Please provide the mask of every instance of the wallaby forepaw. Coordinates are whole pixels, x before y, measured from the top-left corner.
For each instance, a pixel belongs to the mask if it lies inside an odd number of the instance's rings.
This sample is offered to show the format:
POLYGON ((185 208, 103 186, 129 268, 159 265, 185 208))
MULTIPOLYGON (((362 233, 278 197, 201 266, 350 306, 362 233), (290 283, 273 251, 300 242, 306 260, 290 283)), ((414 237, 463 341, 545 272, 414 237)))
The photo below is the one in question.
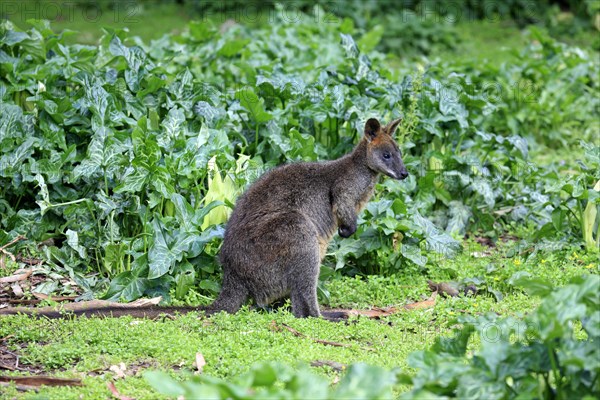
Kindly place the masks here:
POLYGON ((341 237, 343 238, 347 238, 349 237, 356 232, 357 228, 356 224, 351 224, 353 225, 342 225, 338 228, 338 232, 341 237))

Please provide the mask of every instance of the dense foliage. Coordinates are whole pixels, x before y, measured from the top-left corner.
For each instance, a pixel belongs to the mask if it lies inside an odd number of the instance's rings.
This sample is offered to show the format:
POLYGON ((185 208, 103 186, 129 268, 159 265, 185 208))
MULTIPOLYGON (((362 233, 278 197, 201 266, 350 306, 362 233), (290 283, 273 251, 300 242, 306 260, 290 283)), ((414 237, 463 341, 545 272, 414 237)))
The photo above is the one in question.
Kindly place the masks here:
MULTIPOLYGON (((599 16, 598 1, 562 2, 580 23, 564 24, 557 2, 508 1, 406 2, 361 1, 313 3, 302 1, 280 5, 263 2, 269 20, 254 29, 239 24, 240 2, 196 2, 198 15, 224 17, 214 27, 209 19, 191 23, 182 33, 146 43, 124 31, 107 29, 98 46, 67 45, 69 32, 55 33, 46 22, 31 21, 32 28, 24 32, 6 21, 0 22, 0 265, 5 275, 19 267, 8 258, 13 253, 21 263, 44 262, 37 267, 34 292, 80 294, 78 300, 95 297, 124 301, 161 294, 167 302, 209 302, 219 290, 220 268, 216 261, 226 221, 237 196, 263 172, 281 163, 336 158, 350 151, 358 141, 366 118, 404 118, 397 136, 411 177, 403 182, 382 178, 351 239, 335 238, 321 268, 323 281, 339 273, 357 277, 330 282, 331 292, 344 285, 344 304, 389 304, 425 294, 427 278, 451 287, 473 286, 474 297, 461 295, 438 302, 418 316, 400 313, 386 321, 385 340, 399 332, 427 325, 424 342, 438 334, 437 328, 457 329, 453 337, 438 337, 431 348, 409 355, 410 374, 362 364, 334 366, 346 373, 335 387, 303 367, 263 361, 234 379, 230 363, 243 370, 255 360, 290 352, 271 348, 229 359, 218 352, 237 353, 234 345, 264 347, 261 314, 247 313, 241 326, 223 326, 237 316, 220 315, 185 330, 174 326, 166 340, 161 326, 127 325, 128 332, 160 332, 161 341, 124 346, 123 337, 111 328, 100 332, 91 321, 69 347, 47 347, 44 339, 71 328, 15 329, 20 320, 7 318, 3 327, 13 346, 30 343, 22 361, 44 359, 44 365, 62 366, 92 352, 114 359, 139 352, 156 358, 155 348, 176 335, 210 334, 211 342, 178 341, 177 357, 187 357, 201 347, 217 377, 202 374, 183 382, 160 372, 145 375, 157 391, 170 396, 225 398, 395 398, 402 391, 405 398, 599 398, 600 278, 596 275, 581 275, 562 288, 553 285, 557 269, 568 278, 596 268, 600 237, 600 65, 595 53, 560 43, 536 27, 528 27, 529 44, 506 63, 431 60, 415 57, 456 45, 456 18, 512 18, 520 24, 545 20, 552 33, 567 27, 570 35, 599 16), (488 247, 439 263, 459 253, 465 236, 489 244, 508 235, 518 240, 506 255, 489 257, 488 247), (483 296, 500 314, 475 312, 483 296), (526 315, 521 315, 505 302, 510 290, 526 315), (231 332, 247 336, 252 326, 260 326, 251 340, 237 340, 231 332), (531 300, 521 292, 542 297, 539 308, 527 307, 531 300), (402 60, 384 54, 390 50, 402 60)), ((377 344, 361 322, 352 321, 337 332, 377 344)), ((114 7, 112 0, 75 3, 80 7, 114 7)), ((321 319, 297 323, 325 324, 321 319)))
POLYGON ((370 399, 383 399, 392 398, 392 389, 396 379, 394 373, 387 371, 382 368, 363 364, 353 364, 335 389, 331 389, 327 381, 323 378, 314 374, 305 367, 300 366, 299 370, 292 369, 288 366, 273 362, 265 362, 254 365, 249 372, 236 378, 232 382, 204 375, 194 377, 184 382, 176 381, 164 373, 150 372, 144 376, 159 393, 166 395, 193 398, 234 399, 263 399, 267 398, 280 399, 347 399, 351 398, 370 399))
POLYGON ((501 318, 493 314, 476 317, 468 316, 458 318, 463 327, 451 338, 438 338, 430 350, 413 353, 409 358, 409 364, 418 369, 418 373, 406 381, 413 385, 413 391, 406 396, 414 399, 438 396, 447 396, 453 398, 487 398, 491 399, 534 398, 568 399, 573 398, 594 398, 600 396, 600 348, 598 344, 600 337, 600 279, 598 275, 581 276, 562 288, 554 288, 552 284, 539 278, 532 278, 522 274, 517 274, 510 279, 514 284, 522 287, 531 294, 545 297, 538 309, 523 319, 501 318), (477 336, 481 342, 479 348, 472 352, 467 349, 472 336, 477 336))
MULTIPOLYGON (((351 150, 367 117, 393 118, 403 116, 400 138, 411 177, 403 183, 385 179, 362 216, 356 237, 333 243, 325 266, 351 273, 392 273, 411 263, 421 266, 435 262, 435 253, 450 257, 461 248, 452 237, 470 232, 496 236, 510 223, 527 221, 540 229, 537 239, 554 246, 577 239, 593 250, 598 244, 598 190, 593 189, 600 177, 598 146, 584 143, 588 157, 576 175, 556 165, 540 169, 529 161, 529 145, 541 139, 556 146, 572 145, 576 137, 591 140, 598 129, 598 65, 586 51, 567 47, 534 30, 536 42, 520 55, 516 65, 481 65, 433 63, 424 67, 409 66, 400 80, 384 67, 382 55, 374 50, 381 36, 368 33, 354 41, 352 22, 316 23, 313 17, 292 24, 282 18, 257 31, 235 26, 223 33, 206 23, 192 23, 182 36, 162 38, 148 45, 119 31, 108 31, 98 46, 64 45, 64 32, 58 35, 40 21, 28 32, 17 31, 9 22, 2 23, 0 34, 0 212, 0 244, 22 234, 28 238, 31 252, 41 243, 45 259, 60 273, 70 275, 88 296, 128 300, 157 293, 168 299, 172 288, 179 299, 195 284, 210 295, 218 291, 219 269, 214 260, 228 212, 237 195, 265 169, 286 161, 335 158, 351 150)), ((57 285, 49 284, 38 290, 52 292, 57 285)))

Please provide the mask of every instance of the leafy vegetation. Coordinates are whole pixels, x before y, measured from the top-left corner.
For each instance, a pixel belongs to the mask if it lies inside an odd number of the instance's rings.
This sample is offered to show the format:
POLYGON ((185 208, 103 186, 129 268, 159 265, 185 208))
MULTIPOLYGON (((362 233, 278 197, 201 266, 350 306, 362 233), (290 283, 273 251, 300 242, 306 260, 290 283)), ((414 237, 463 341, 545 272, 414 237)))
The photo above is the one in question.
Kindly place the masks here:
POLYGON ((434 262, 431 251, 450 257, 461 248, 450 236, 479 231, 496 237, 511 221, 531 220, 543 229, 537 239, 581 237, 590 247, 597 235, 597 218, 587 211, 599 201, 593 187, 598 180, 597 146, 587 144, 590 164, 582 168, 573 194, 571 183, 558 187, 553 183, 562 181, 560 167, 539 169, 529 161, 528 142, 572 144, 575 137, 591 140, 597 125, 598 64, 585 51, 569 49, 537 31, 538 43, 523 53, 517 66, 431 64, 397 82, 383 66, 381 53, 360 51, 374 48, 378 38, 368 34, 354 42, 351 23, 317 24, 312 21, 292 25, 303 41, 289 36, 290 25, 282 19, 268 27, 252 31, 237 25, 222 35, 208 24, 192 23, 182 36, 164 37, 148 46, 120 31, 108 31, 98 47, 64 44, 43 22, 26 32, 17 31, 9 22, 3 23, 2 104, 1 130, 2 242, 24 233, 32 243, 54 243, 45 249, 45 259, 59 271, 72 275, 87 297, 100 294, 104 298, 128 300, 159 293, 168 301, 172 288, 179 299, 196 284, 210 296, 218 291, 218 267, 214 262, 228 209, 242 189, 268 167, 288 160, 334 158, 350 150, 366 117, 376 114, 386 118, 403 115, 406 121, 402 129, 406 163, 413 174, 406 184, 385 180, 364 214, 356 239, 335 242, 325 265, 351 273, 394 273, 409 262, 422 266, 434 262), (328 47, 327 53, 312 45, 311 37, 318 35, 328 47), (551 106, 556 114, 540 112, 551 106), (574 199, 563 201, 565 191, 574 199))
POLYGON ((172 396, 184 396, 188 398, 245 399, 283 398, 294 399, 345 399, 350 398, 373 399, 392 398, 392 389, 395 378, 393 374, 379 367, 370 366, 363 364, 355 364, 349 367, 347 372, 333 391, 326 380, 304 369, 294 370, 287 366, 273 363, 264 363, 253 366, 249 372, 237 379, 236 383, 204 376, 195 377, 183 383, 174 380, 164 373, 148 373, 146 377, 160 393, 172 396))
POLYGON ((503 318, 490 314, 478 317, 468 316, 458 319, 464 326, 451 338, 439 338, 430 350, 411 354, 409 364, 420 371, 415 376, 406 380, 415 387, 405 398, 421 398, 431 396, 444 396, 460 398, 555 398, 559 399, 578 398, 593 398, 600 395, 600 371, 598 342, 600 333, 600 314, 598 308, 600 301, 600 280, 598 275, 587 275, 579 277, 570 284, 557 290, 548 282, 538 278, 531 279, 519 274, 511 279, 532 294, 544 296, 544 300, 536 311, 522 320, 503 318), (473 334, 480 338, 480 348, 467 357, 468 344, 473 334))
MULTIPOLYGON (((77 371, 106 370, 117 363, 170 371, 169 375, 150 375, 149 382, 166 395, 307 397, 305 380, 317 381, 310 396, 387 398, 405 392, 407 399, 432 396, 513 398, 516 391, 546 398, 598 396, 598 249, 600 245, 600 89, 597 53, 552 39, 564 26, 563 13, 549 2, 538 2, 534 22, 546 21, 546 28, 529 27, 523 35, 510 23, 492 29, 511 30, 514 49, 478 51, 485 39, 470 37, 492 23, 480 20, 464 35, 452 18, 470 12, 478 19, 487 2, 457 2, 459 8, 427 10, 421 1, 401 10, 386 9, 394 3, 355 1, 339 12, 299 3, 294 20, 285 6, 269 4, 269 23, 251 27, 217 20, 223 10, 198 10, 216 17, 188 23, 172 35, 147 42, 118 28, 106 28, 97 44, 74 44, 67 31, 56 33, 46 22, 32 21, 25 30, 3 20, 0 28, 0 276, 12 275, 25 260, 40 262, 32 292, 127 301, 156 294, 173 305, 208 303, 219 292, 220 266, 215 262, 226 220, 237 196, 264 171, 285 162, 336 158, 353 148, 368 117, 403 118, 398 137, 411 177, 403 182, 382 179, 359 221, 359 229, 352 238, 334 240, 323 263, 319 290, 322 302, 334 307, 400 306, 429 297, 428 280, 475 291, 431 303, 426 310, 405 311, 384 318, 386 325, 362 317, 336 326, 317 320, 295 321, 285 309, 273 315, 248 310, 199 322, 194 313, 168 321, 99 320, 37 321, 20 316, 0 320, 0 336, 26 365, 50 369, 66 365, 77 371), (336 380, 341 374, 329 366, 317 368, 318 377, 295 364, 326 358, 350 366, 337 387, 329 388, 323 376, 336 380), (179 368, 189 371, 195 354, 201 351, 208 360, 204 375, 182 383, 179 368), (291 341, 287 332, 274 330, 271 321, 292 324, 308 336, 291 341), (308 337, 351 343, 349 347, 325 347, 308 337)), ((587 8, 574 10, 567 35, 589 30, 598 11, 592 2, 583 2, 587 8)), ((157 395, 139 374, 124 381, 129 394, 143 398, 157 395)), ((494 2, 494 15, 513 15, 532 2, 494 2)), ((106 396, 104 377, 87 376, 88 397, 106 396)), ((45 389, 57 398, 78 397, 75 389, 45 389)), ((517 25, 532 22, 521 12, 517 25)), ((205 8, 226 4, 201 2, 205 8)))

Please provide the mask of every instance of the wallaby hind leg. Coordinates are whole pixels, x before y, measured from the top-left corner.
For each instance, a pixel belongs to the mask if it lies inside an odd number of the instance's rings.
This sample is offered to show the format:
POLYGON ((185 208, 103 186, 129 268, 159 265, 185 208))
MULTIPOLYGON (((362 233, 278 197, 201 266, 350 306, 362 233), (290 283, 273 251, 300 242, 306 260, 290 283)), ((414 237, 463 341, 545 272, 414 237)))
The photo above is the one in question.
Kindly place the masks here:
MULTIPOLYGON (((295 271, 291 271, 290 282, 290 291, 292 306, 292 312, 295 316, 300 318, 309 317, 319 317, 320 315, 317 299, 317 287, 320 265, 320 259, 318 255, 318 247, 315 247, 314 253, 304 257, 298 257, 294 266, 295 271)), ((294 263, 294 260, 289 261, 294 263)))
POLYGON ((225 311, 228 313, 236 313, 246 301, 248 297, 249 292, 247 288, 238 277, 225 271, 221 291, 218 297, 213 304, 207 308, 208 313, 213 313, 221 311, 225 311))

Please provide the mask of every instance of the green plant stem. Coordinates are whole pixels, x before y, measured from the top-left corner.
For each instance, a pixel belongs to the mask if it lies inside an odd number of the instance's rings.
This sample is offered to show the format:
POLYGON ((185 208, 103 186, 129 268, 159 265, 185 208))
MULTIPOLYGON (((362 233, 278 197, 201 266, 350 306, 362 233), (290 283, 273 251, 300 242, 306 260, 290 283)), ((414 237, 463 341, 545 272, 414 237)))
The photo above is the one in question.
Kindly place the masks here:
POLYGON ((582 234, 582 239, 585 243, 586 235, 586 228, 585 223, 584 212, 582 206, 581 201, 577 200, 577 206, 578 214, 580 217, 578 220, 582 234))
POLYGON ((14 209, 17 210, 19 206, 23 196, 23 194, 20 194, 14 206, 14 209))
POLYGON ((259 124, 257 124, 255 128, 255 139, 254 152, 256 153, 258 150, 258 144, 259 128, 259 124))
POLYGON ((48 205, 47 209, 63 206, 75 204, 89 200, 88 198, 81 198, 83 199, 79 199, 67 202, 61 203, 52 204, 48 205))
POLYGON ((583 227, 582 223, 580 219, 576 213, 566 204, 564 204, 564 207, 570 212, 577 223, 580 227, 583 227))
MULTIPOLYGON (((557 398, 561 399, 562 398, 561 393, 562 393, 561 388, 562 385, 561 381, 561 377, 558 368, 555 353, 553 348, 550 348, 549 355, 550 360, 554 377, 556 385, 557 397, 557 398)), ((551 386, 549 386, 549 389, 551 389, 551 386)))

